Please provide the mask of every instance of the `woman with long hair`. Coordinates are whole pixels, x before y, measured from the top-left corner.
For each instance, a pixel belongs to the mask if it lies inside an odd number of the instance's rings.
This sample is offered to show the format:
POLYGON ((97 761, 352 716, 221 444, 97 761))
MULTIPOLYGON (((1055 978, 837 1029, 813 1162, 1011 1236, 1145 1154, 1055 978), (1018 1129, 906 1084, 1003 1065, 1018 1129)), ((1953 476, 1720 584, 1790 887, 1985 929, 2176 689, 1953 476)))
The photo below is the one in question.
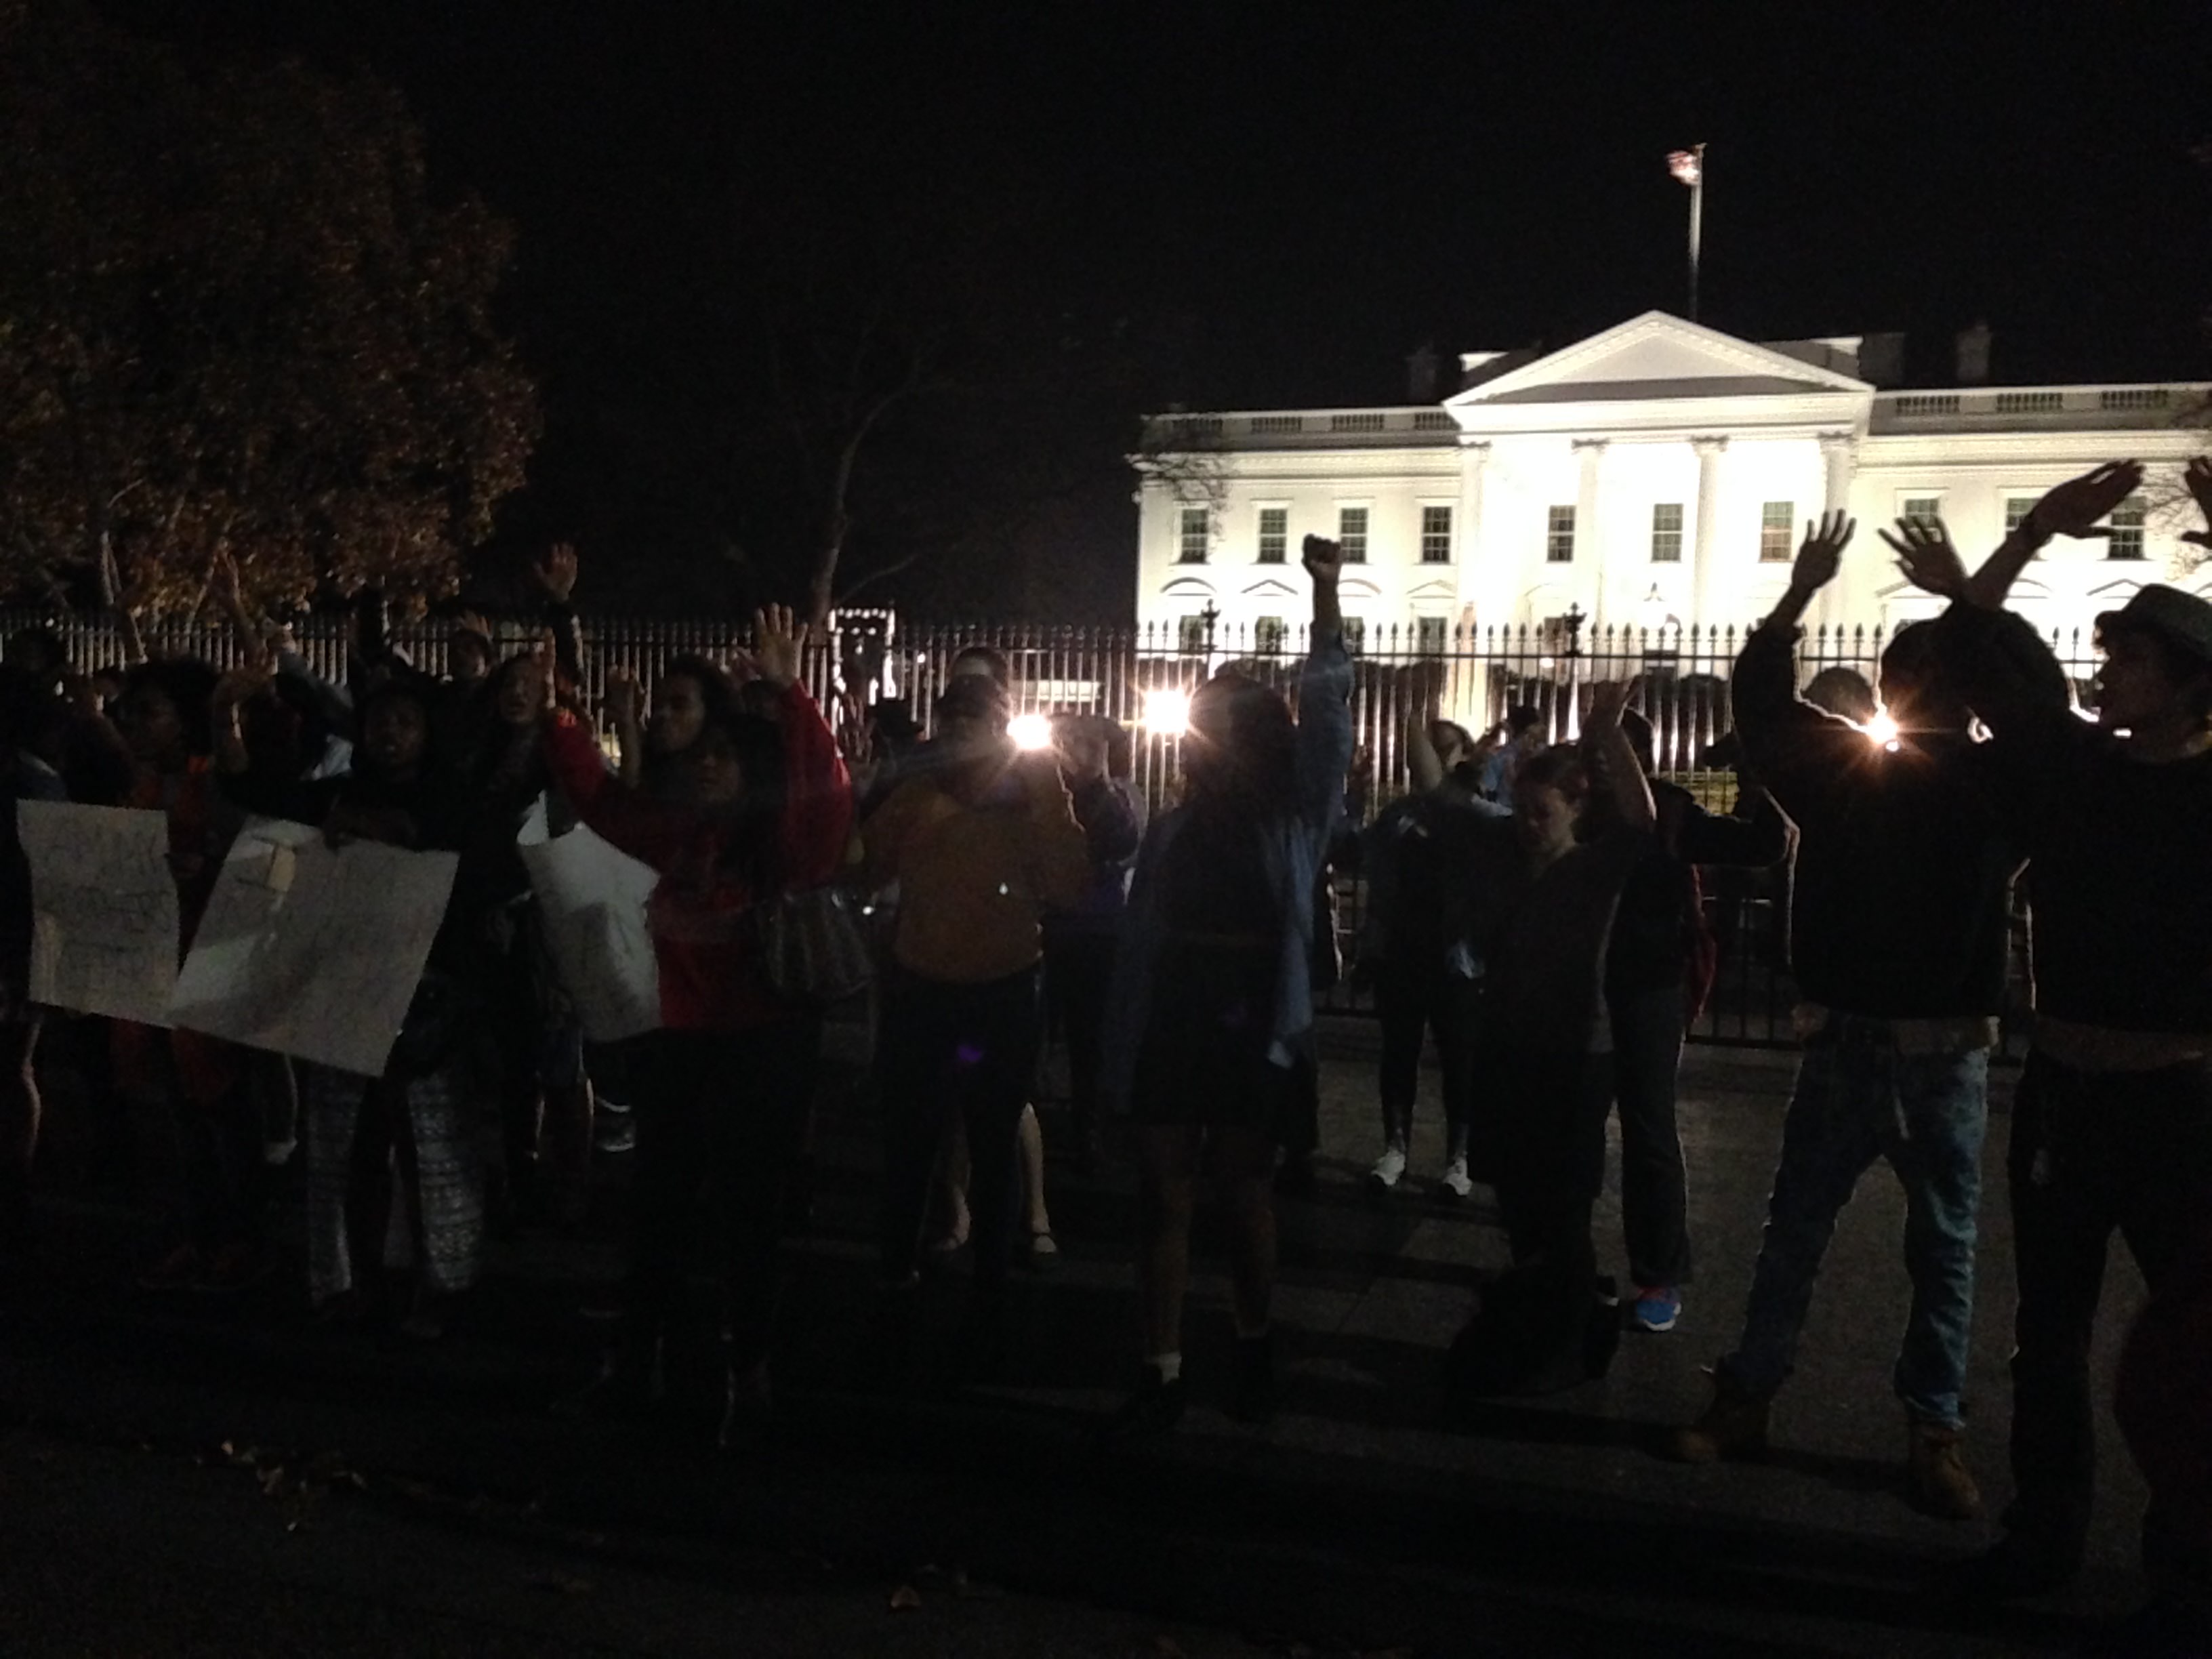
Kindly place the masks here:
MULTIPOLYGON (((479 908, 458 878, 401 1032, 382 1076, 370 1078, 319 1065, 305 1068, 308 1286, 311 1308, 327 1319, 392 1318, 403 1335, 426 1340, 442 1334, 449 1300, 473 1285, 480 1266, 483 1212, 481 1177, 474 1152, 465 1036, 479 908), (396 1175, 412 1228, 412 1285, 386 1303, 381 1271, 396 1175)), ((254 766, 246 737, 246 705, 269 690, 267 672, 249 668, 225 675, 212 696, 216 763, 225 792, 240 808, 320 827, 332 845, 359 839, 419 851, 465 851, 472 839, 472 804, 435 745, 448 695, 437 683, 413 672, 392 673, 366 688, 358 702, 351 772, 337 779, 295 781, 254 766)))
POLYGON ((1601 1297, 1590 1218, 1603 1182, 1606 1120, 1613 1082, 1603 977, 1607 943, 1622 885, 1650 845, 1652 798, 1620 725, 1631 683, 1595 685, 1580 743, 1532 752, 1514 773, 1512 818, 1466 823, 1464 848, 1477 869, 1486 1004, 1476 1063, 1487 1104, 1474 1127, 1473 1176, 1493 1186, 1512 1255, 1511 1272, 1485 1292, 1481 1310, 1455 1346, 1452 1377, 1459 1391, 1472 1395, 1538 1391, 1579 1382, 1609 1359, 1618 1320, 1601 1297), (1589 1346, 1594 1328, 1607 1334, 1599 1354, 1589 1346))
POLYGON ((630 789, 610 775, 591 732, 560 717, 546 728, 545 753, 553 771, 589 828, 661 873, 649 905, 664 1023, 630 1049, 636 1140, 629 1268, 618 1343, 581 1407, 633 1413, 655 1406, 665 1391, 709 1407, 719 1443, 729 1448, 763 1425, 770 1403, 769 1361, 786 1179, 797 1150, 818 1027, 805 1008, 778 995, 766 980, 749 912, 783 892, 828 882, 845 855, 853 815, 849 786, 835 738, 798 678, 806 630, 788 609, 774 606, 756 617, 755 662, 774 694, 775 721, 739 713, 720 671, 696 658, 672 660, 657 680, 642 788, 630 789), (692 1313, 681 1304, 704 1221, 719 1283, 715 1306, 692 1313))
POLYGON ((1344 556, 1338 544, 1307 537, 1303 558, 1314 583, 1311 648, 1300 675, 1297 717, 1278 692, 1235 672, 1219 672, 1193 696, 1183 749, 1184 800, 1153 823, 1139 855, 1109 1000, 1105 1046, 1105 1098, 1131 1117, 1139 1166, 1141 1229, 1135 1266, 1145 1345, 1138 1388, 1115 1418, 1115 1433, 1170 1429, 1185 1409, 1181 1341, 1193 1203, 1201 1173, 1218 1182, 1230 1212, 1237 1352, 1231 1413, 1255 1421, 1272 1415, 1277 1387, 1269 1318, 1276 1247, 1272 1185, 1281 1131, 1301 1076, 1314 1066, 1311 969, 1315 886, 1339 812, 1353 742, 1348 705, 1351 676, 1336 590, 1344 556))

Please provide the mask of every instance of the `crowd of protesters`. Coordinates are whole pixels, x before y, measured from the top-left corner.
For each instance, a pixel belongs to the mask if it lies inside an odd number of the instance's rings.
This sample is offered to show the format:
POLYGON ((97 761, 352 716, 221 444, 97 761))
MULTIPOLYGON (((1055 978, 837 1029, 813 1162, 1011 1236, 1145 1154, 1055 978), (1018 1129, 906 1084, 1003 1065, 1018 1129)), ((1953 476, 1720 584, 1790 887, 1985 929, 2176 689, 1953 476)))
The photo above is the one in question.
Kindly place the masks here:
MULTIPOLYGON (((1437 1041, 1445 1127, 1436 1194, 1455 1204, 1489 1187, 1510 1250, 1449 1355, 1455 1397, 1548 1392, 1603 1372, 1622 1332, 1674 1329, 1692 1268, 1675 1073, 1715 970, 1708 884, 1782 867, 1802 1054, 1740 1338, 1714 1368, 1711 1405, 1671 1443, 1690 1462, 1761 1455, 1836 1218, 1877 1158, 1903 1184, 1911 1311, 1894 1365, 1911 1496, 1934 1515, 1981 1513, 1963 1432, 1984 1137, 2016 890, 2031 908, 2036 1024, 2006 1154, 2019 1282, 2006 1530, 1960 1588, 2002 1597, 2057 1588, 2080 1566, 2091 1510, 2090 1337, 2111 1233, 2119 1231, 2151 1291, 2120 1379, 2122 1426, 2152 1483, 2145 1565, 2170 1605, 2205 1613, 2212 1583, 2212 604, 2154 584, 2106 616, 2094 720, 2005 593, 2051 537, 2087 537, 2142 478, 2119 462, 2053 489, 1970 576, 1937 521, 1903 520, 1887 539, 1907 577, 1948 608, 1894 635, 1873 689, 1830 672, 1797 690, 1796 629, 1853 538, 1840 514, 1809 527, 1784 597, 1746 642, 1731 681, 1739 800, 1722 815, 1662 779, 1629 684, 1596 685, 1569 744, 1522 708, 1481 737, 1439 720, 1406 734, 1413 788, 1359 831, 1337 546, 1309 538, 1313 642, 1291 696, 1225 669, 1192 697, 1178 799, 1150 821, 1114 721, 1063 714, 1042 747, 1011 740, 1017 693, 1003 656, 978 647, 952 664, 924 743, 893 708, 820 710, 801 682, 808 629, 770 608, 737 659, 676 656, 586 709, 572 552, 548 556, 541 641, 503 659, 474 618, 455 628, 443 678, 416 669, 364 602, 342 681, 321 681, 219 563, 210 589, 240 634, 246 668, 139 656, 108 685, 76 675, 52 634, 17 635, 0 670, 0 759, 13 801, 70 800, 162 811, 186 950, 233 838, 249 813, 296 821, 325 837, 457 854, 451 897, 386 1069, 362 1077, 181 1030, 106 1022, 100 1056, 114 1097, 156 1141, 160 1222, 138 1280, 148 1292, 237 1290, 280 1265, 268 1195, 297 1159, 305 1316, 434 1340, 477 1277, 488 1230, 576 1224, 589 1205, 594 1097, 623 1101, 635 1142, 618 1333, 598 1375, 562 1405, 580 1414, 672 1414, 733 1448, 769 1423, 780 1250, 810 1145, 824 1009, 779 979, 757 918, 790 896, 842 889, 869 898, 881 962, 870 994, 882 1145, 874 1318, 901 1364, 924 1267, 963 1249, 973 1264, 960 1365, 988 1376, 1006 1358, 1009 1274, 1055 1257, 1036 1096, 1047 1031, 1065 1036, 1078 1168, 1126 1146, 1137 1167, 1136 1348, 1107 1443, 1170 1431, 1187 1408, 1182 1335, 1196 1204, 1216 1194, 1233 1275, 1234 1368, 1213 1389, 1237 1417, 1265 1421, 1278 1399, 1275 1193, 1314 1143, 1316 990, 1334 970, 1331 866, 1358 868, 1368 893, 1358 960, 1381 1015, 1379 1196, 1407 1185, 1423 1038, 1437 1041), (610 1051, 592 1048, 556 968, 516 836, 535 809, 556 835, 579 823, 649 867, 659 1028, 610 1051), (1592 1221, 1617 1112, 1626 1281, 1603 1271, 1592 1221)), ((12 834, 0 848, 0 1237, 23 1248, 41 1116, 29 864, 12 834)), ((2212 515, 2212 464, 2187 477, 2212 515)))

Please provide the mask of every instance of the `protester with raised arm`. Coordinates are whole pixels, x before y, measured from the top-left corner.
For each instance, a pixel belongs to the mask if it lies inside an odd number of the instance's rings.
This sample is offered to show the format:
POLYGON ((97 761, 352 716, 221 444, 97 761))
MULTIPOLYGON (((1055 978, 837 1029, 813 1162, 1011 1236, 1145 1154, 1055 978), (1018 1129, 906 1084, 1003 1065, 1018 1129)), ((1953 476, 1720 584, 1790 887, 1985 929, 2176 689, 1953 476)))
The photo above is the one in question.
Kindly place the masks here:
POLYGON ((1657 779, 1654 736, 1649 720, 1632 709, 1623 715, 1623 730, 1652 792, 1656 817, 1652 842, 1625 884, 1607 951, 1606 996, 1613 1041, 1613 1091, 1621 1132, 1621 1210, 1633 1292, 1629 1322, 1641 1331, 1661 1334, 1675 1328, 1692 1267, 1686 1170, 1677 1123, 1676 1085, 1686 1031, 1704 1007, 1715 974, 1718 946, 1705 921, 1700 866, 1765 868, 1787 856, 1788 825, 1766 791, 1752 789, 1736 814, 1708 813, 1685 788, 1657 779))
POLYGON ((1424 1033, 1433 1030, 1439 1058, 1446 1131, 1439 1194, 1453 1202, 1472 1195, 1468 1146, 1474 1107, 1474 1049, 1484 967, 1474 939, 1477 874, 1462 846, 1467 824, 1483 817, 1508 817, 1507 810, 1474 793, 1474 779, 1502 732, 1502 727, 1478 743, 1450 720, 1408 722, 1406 750, 1413 789, 1384 809, 1358 838, 1368 894, 1358 962, 1372 987, 1382 1037, 1378 1078, 1384 1146, 1368 1175, 1370 1188, 1386 1193, 1397 1189, 1407 1176, 1424 1033))
POLYGON ((885 1104, 885 1170, 878 1251, 885 1331, 902 1364, 933 1170, 950 1121, 964 1121, 970 1155, 975 1292, 960 1359, 972 1376, 993 1372, 1006 1352, 1006 1285, 1018 1238, 1018 1132, 1033 1086, 1042 1030, 1039 976, 1043 912, 1077 901, 1091 878, 1091 860, 1056 759, 1050 752, 1018 753, 1008 735, 1010 701, 992 673, 955 674, 938 700, 934 762, 898 786, 862 829, 869 884, 901 888, 879 1059, 885 1104))
POLYGON ((1855 526, 1838 512, 1808 527, 1784 599, 1745 642, 1730 687, 1746 761, 1800 829, 1790 916, 1790 950, 1803 1045, 1741 1337, 1717 1367, 1712 1405, 1674 1444, 1685 1462, 1764 1455, 1771 1401, 1787 1377, 1834 1221, 1869 1164, 1886 1158, 1906 1192, 1905 1260, 1914 1295, 1892 1379, 1906 1411, 1909 1484, 1917 1504, 1936 1515, 1963 1519, 1980 1513, 1980 1495, 1960 1450, 1989 1060, 2004 997, 2010 885, 2021 851, 1996 811, 1990 757, 1968 738, 1968 708, 1939 670, 1930 623, 1900 628, 1881 657, 1881 690, 1899 734, 1889 745, 1797 696, 1794 643, 1805 610, 1835 574, 1855 526))
POLYGON ((1456 1395, 1548 1392, 1601 1372, 1618 1339, 1617 1301, 1597 1275, 1590 1215, 1603 1183, 1606 1116, 1611 1091, 1610 1036, 1602 984, 1606 948, 1622 885, 1650 847, 1653 799, 1620 726, 1632 682, 1594 685, 1581 743, 1532 752, 1516 773, 1512 819, 1468 822, 1459 830, 1478 891, 1476 939, 1486 967, 1485 1005, 1475 1069, 1485 1106, 1473 1129, 1473 1175, 1494 1188, 1513 1259, 1510 1272, 1484 1290, 1478 1311, 1454 1343, 1448 1378, 1456 1395))
MULTIPOLYGON (((2063 1584, 2079 1568, 2092 1510, 2094 1443, 2087 1356, 2112 1232, 2121 1232, 2157 1304, 2188 1291, 2180 1276, 2212 1213, 2212 603, 2164 585, 2148 584, 2097 622, 2103 652, 2094 725, 2069 710, 2058 665, 2032 629, 2002 608, 2012 580, 2053 535, 2083 536, 2142 485, 2142 468, 2122 461, 2052 489, 1970 579, 1937 526, 1904 525, 1892 544, 1913 582, 1954 602, 1934 629, 1942 658, 1994 735, 1989 747, 2004 769, 2009 819, 2029 852, 2036 1037, 2015 1097, 2008 1167, 2018 1278, 2011 1451, 2016 1496, 2005 1516, 2006 1537, 1979 1565, 1970 1583, 1996 1595, 2035 1594, 2063 1584)), ((2153 1466, 2143 1551, 2155 1591, 2212 1610, 2212 1520, 2201 1480, 2153 1466)), ((2212 465, 2199 459, 2185 479, 2212 523, 2212 465)))
MULTIPOLYGON (((306 1139, 308 1293, 312 1308, 326 1321, 386 1322, 406 1336, 428 1340, 442 1333, 452 1298, 473 1285, 480 1262, 483 1214, 481 1176, 472 1143, 475 1093, 465 1054, 476 1012, 474 933, 482 918, 458 879, 386 1068, 374 1078, 317 1065, 301 1067, 306 1139), (412 1284, 386 1286, 383 1243, 393 1212, 394 1168, 414 1238, 412 1284)), ((244 713, 268 689, 268 671, 250 667, 225 674, 211 697, 215 763, 225 795, 246 811, 319 826, 332 844, 363 839, 410 849, 465 850, 474 804, 437 754, 434 735, 448 694, 439 684, 414 672, 391 674, 364 690, 351 771, 344 776, 309 781, 254 763, 244 713)))
POLYGON ((799 678, 806 630, 787 607, 771 607, 756 618, 754 657, 777 710, 773 721, 740 712, 711 665, 678 658, 657 679, 646 789, 632 791, 609 775, 591 731, 566 714, 551 716, 544 734, 550 769, 590 829, 660 874, 648 903, 662 1023, 630 1048, 637 1135, 630 1252, 620 1332, 598 1383, 575 1403, 593 1413, 634 1413, 664 1404, 712 1432, 726 1450, 753 1443, 772 1409, 769 1372, 787 1176, 799 1149, 818 1029, 806 1008, 779 994, 768 979, 751 910, 785 891, 826 884, 842 862, 851 829, 851 793, 834 737, 799 678), (713 1298, 702 1307, 689 1294, 702 1230, 713 1244, 713 1298))
POLYGON ((1279 693, 1230 669, 1218 672, 1194 694, 1182 750, 1183 802, 1152 823, 1140 854, 1108 1010, 1104 1099, 1131 1118, 1139 1165, 1139 1235, 1136 1267, 1142 1347, 1136 1388, 1115 1417, 1109 1433, 1133 1436, 1172 1429, 1185 1410, 1182 1330, 1193 1206, 1201 1176, 1217 1182, 1228 1212, 1237 1355, 1228 1409, 1249 1421, 1272 1416, 1278 1389, 1270 1315, 1276 1264, 1273 1178, 1282 1126, 1315 1060, 1311 974, 1315 887, 1339 813, 1353 742, 1348 702, 1352 676, 1337 598, 1344 554, 1337 543, 1308 536, 1303 559, 1314 586, 1310 650, 1299 675, 1296 717, 1279 693))

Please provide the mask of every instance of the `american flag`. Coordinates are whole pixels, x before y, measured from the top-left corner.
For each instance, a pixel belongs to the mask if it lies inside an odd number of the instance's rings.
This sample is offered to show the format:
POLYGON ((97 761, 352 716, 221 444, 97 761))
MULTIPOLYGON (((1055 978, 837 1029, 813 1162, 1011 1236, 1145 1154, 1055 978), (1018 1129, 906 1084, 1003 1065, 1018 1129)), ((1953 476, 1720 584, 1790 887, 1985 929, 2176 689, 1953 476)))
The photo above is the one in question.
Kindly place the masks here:
POLYGON ((1690 150, 1676 150, 1668 156, 1668 167, 1672 176, 1685 185, 1696 186, 1701 180, 1701 159, 1696 152, 1690 150))

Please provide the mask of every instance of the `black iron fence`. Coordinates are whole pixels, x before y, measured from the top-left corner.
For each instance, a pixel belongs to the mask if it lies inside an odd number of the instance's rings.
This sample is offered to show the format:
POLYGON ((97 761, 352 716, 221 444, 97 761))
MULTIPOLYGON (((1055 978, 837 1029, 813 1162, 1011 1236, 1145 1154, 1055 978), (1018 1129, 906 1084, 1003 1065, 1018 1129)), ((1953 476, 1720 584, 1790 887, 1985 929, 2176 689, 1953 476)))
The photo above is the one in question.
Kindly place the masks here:
MULTIPOLYGON (((1727 677, 1743 636, 1738 628, 1595 626, 1574 613, 1547 624, 1475 630, 1431 622, 1355 631, 1352 711, 1358 750, 1347 790, 1347 824, 1355 828, 1408 787, 1405 736, 1410 722, 1445 717, 1479 734, 1516 708, 1532 708, 1553 739, 1575 737, 1595 684, 1634 677, 1633 704, 1652 722, 1657 770, 1717 811, 1735 804, 1727 677)), ((809 657, 809 684, 834 720, 848 718, 846 704, 901 706, 923 732, 957 655, 979 645, 1000 652, 1011 667, 1018 735, 1042 743, 1046 716, 1066 710, 1105 714, 1131 732, 1134 780, 1156 811, 1174 799, 1188 695, 1212 672, 1230 666, 1291 691, 1307 645, 1304 630, 1271 624, 1182 623, 1135 629, 910 623, 881 612, 847 612, 809 657)), ((1708 884, 1714 929, 1723 947, 1719 981, 1694 1036, 1716 1042, 1787 1043, 1795 996, 1784 968, 1779 873, 1723 872, 1708 884)), ((660 662, 682 652, 720 658, 743 648, 743 624, 721 617, 660 620, 597 617, 586 619, 586 698, 596 708, 609 670, 623 666, 647 684, 660 662)), ((1851 671, 1870 689, 1888 635, 1876 627, 1808 629, 1799 648, 1801 685, 1827 671, 1851 671)), ((0 612, 0 632, 35 623, 53 629, 85 670, 120 664, 125 648, 113 626, 100 618, 0 612)), ((147 629, 152 651, 194 654, 226 665, 241 654, 228 629, 180 621, 147 629)), ((297 647, 315 671, 336 680, 343 673, 345 623, 313 618, 296 629, 297 647)), ((421 668, 442 672, 450 623, 428 621, 398 627, 395 639, 421 668)), ((1355 959, 1364 894, 1356 877, 1339 883, 1340 934, 1348 959, 1355 959)), ((2090 641, 2075 634, 2049 641, 2086 699, 2094 668, 2090 641)), ((526 649, 538 635, 527 618, 495 618, 491 626, 501 650, 526 649)), ((1348 1011, 1365 1006, 1356 972, 1331 994, 1330 1006, 1348 1011)))

